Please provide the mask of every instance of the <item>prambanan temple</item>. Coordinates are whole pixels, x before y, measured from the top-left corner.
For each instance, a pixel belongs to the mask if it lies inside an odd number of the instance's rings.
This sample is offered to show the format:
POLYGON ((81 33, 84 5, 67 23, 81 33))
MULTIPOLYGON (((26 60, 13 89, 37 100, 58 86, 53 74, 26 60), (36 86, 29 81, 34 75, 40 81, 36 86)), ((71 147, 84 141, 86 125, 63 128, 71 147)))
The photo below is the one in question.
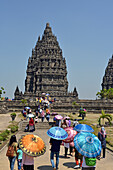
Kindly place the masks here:
MULTIPOLYGON (((14 94, 15 98, 16 99, 9 102, 6 101, 0 102, 0 113, 6 113, 9 111, 19 111, 21 110, 23 106, 20 99, 27 99, 28 104, 31 108, 35 110, 37 105, 36 98, 37 97, 41 97, 42 93, 49 93, 51 97, 52 98, 56 98, 56 102, 53 102, 51 106, 51 112, 79 112, 80 106, 86 108, 87 112, 94 113, 101 113, 102 109, 108 113, 112 113, 113 111, 113 100, 102 99, 90 100, 86 100, 78 99, 78 94, 76 90, 76 88, 74 88, 73 92, 68 92, 68 87, 67 72, 66 61, 64 57, 63 56, 62 50, 59 45, 57 38, 54 34, 53 36, 52 30, 48 23, 47 23, 43 34, 41 38, 39 37, 34 48, 32 50, 32 54, 30 58, 29 56, 28 63, 26 73, 25 86, 25 90, 24 95, 19 89, 17 85, 17 87, 14 94), (72 102, 76 100, 76 104, 73 108, 72 102)), ((102 86, 102 90, 105 89, 113 88, 113 55, 112 57, 109 61, 105 71, 105 74, 103 78, 102 86)))
POLYGON ((40 97, 42 93, 49 93, 51 97, 56 97, 56 99, 65 97, 63 98, 71 97, 75 99, 79 98, 78 97, 78 94, 75 87, 74 91, 70 93, 68 91, 67 69, 66 65, 66 61, 64 57, 63 58, 62 50, 59 45, 57 38, 52 32, 52 30, 49 24, 50 23, 47 23, 42 38, 38 37, 38 41, 36 43, 35 48, 32 49, 32 55, 33 56, 29 57, 28 62, 26 74, 27 74, 25 82, 25 91, 23 95, 19 90, 18 85, 17 87, 14 94, 15 95, 15 99, 27 98, 33 98, 40 97))

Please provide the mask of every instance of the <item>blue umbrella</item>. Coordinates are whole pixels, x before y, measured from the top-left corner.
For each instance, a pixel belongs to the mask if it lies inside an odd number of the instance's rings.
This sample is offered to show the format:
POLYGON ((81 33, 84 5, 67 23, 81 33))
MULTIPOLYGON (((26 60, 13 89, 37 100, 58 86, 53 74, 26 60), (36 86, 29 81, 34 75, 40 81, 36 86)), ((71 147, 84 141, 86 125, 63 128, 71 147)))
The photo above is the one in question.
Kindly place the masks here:
POLYGON ((91 126, 90 126, 86 124, 79 124, 75 126, 74 129, 75 130, 79 132, 94 132, 94 131, 91 126))
POLYGON ((25 109, 32 109, 29 107, 25 107, 25 109))
POLYGON ((80 132, 82 133, 78 133, 75 137, 74 139, 74 143, 75 147, 80 154, 84 156, 88 157, 92 158, 90 157, 95 157, 99 155, 100 155, 101 151, 101 143, 99 139, 93 134, 88 132, 80 132))
POLYGON ((68 133, 62 128, 58 127, 54 127, 50 128, 47 132, 47 135, 52 138, 55 139, 59 140, 63 140, 67 138, 68 137, 68 133))
POLYGON ((47 96, 51 95, 47 93, 46 96, 47 96))

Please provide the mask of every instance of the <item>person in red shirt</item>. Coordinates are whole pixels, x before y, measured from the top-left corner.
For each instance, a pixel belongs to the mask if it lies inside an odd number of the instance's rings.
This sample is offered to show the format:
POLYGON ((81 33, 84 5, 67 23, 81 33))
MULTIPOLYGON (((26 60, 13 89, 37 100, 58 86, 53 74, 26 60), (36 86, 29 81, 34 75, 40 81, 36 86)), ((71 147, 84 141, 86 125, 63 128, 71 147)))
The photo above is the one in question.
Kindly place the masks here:
POLYGON ((34 131, 34 122, 33 118, 30 118, 29 123, 29 131, 32 132, 34 131))

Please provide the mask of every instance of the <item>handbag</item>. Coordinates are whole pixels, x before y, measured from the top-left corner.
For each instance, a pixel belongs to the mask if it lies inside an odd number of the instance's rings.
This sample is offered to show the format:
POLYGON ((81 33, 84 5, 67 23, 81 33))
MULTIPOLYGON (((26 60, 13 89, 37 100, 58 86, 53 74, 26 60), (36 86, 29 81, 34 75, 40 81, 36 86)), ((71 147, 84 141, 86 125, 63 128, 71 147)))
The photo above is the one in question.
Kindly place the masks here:
POLYGON ((10 157, 14 157, 14 147, 13 146, 9 146, 7 152, 6 151, 6 156, 10 157))
POLYGON ((96 165, 96 158, 90 158, 86 157, 85 160, 87 166, 92 166, 92 167, 96 165))

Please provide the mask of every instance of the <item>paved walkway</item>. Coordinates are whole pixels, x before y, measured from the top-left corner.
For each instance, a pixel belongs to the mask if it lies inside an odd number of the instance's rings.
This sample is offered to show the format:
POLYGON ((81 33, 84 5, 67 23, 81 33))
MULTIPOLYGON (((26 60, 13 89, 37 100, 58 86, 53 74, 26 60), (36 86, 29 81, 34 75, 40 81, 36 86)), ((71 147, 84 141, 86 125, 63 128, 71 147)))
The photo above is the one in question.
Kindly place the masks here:
MULTIPOLYGON (((35 170, 39 169, 40 170, 53 170, 52 166, 51 168, 50 157, 50 150, 49 139, 50 139, 46 133, 48 131, 44 129, 38 130, 37 128, 34 133, 35 134, 41 137, 44 141, 46 145, 46 153, 43 155, 39 157, 35 158, 35 170)), ((72 170, 75 165, 75 161, 74 157, 68 156, 68 158, 64 158, 64 148, 65 147, 61 146, 60 154, 59 165, 59 170, 68 170, 66 169, 72 170)), ((113 153, 107 150, 106 153, 106 158, 99 161, 97 159, 97 165, 96 170, 112 170, 113 168, 113 153)), ((0 170, 9 170, 9 162, 7 156, 6 158, 6 154, 7 146, 5 146, 0 153, 0 170)), ((6 129, 9 123, 9 121, 11 121, 10 113, 6 114, 8 115, 1 115, 0 113, 0 130, 2 130, 6 129)), ((19 139, 21 136, 22 135, 27 133, 20 131, 19 131, 17 135, 17 139, 19 139)), ((17 165, 17 160, 15 163, 15 170, 18 170, 17 165)), ((20 119, 17 115, 16 120, 17 121, 21 120, 20 119)))
MULTIPOLYGON (((46 147, 46 153, 43 155, 39 157, 35 158, 35 170, 39 169, 40 170, 53 170, 52 166, 51 168, 50 157, 50 151, 49 138, 46 133, 48 131, 44 130, 37 130, 33 133, 39 136, 45 141, 46 147)), ((64 158, 64 148, 65 147, 61 146, 60 156, 59 165, 59 170, 65 170, 70 169, 68 170, 73 170, 74 165, 75 167, 75 162, 74 157, 68 156, 68 158, 64 158)), ((112 170, 113 168, 113 153, 107 150, 106 153, 106 158, 99 161, 97 159, 97 166, 96 170, 112 170)), ((4 147, 0 154, 0 170, 9 170, 9 163, 8 159, 5 155, 6 153, 7 147, 4 147)), ((23 132, 20 131, 17 135, 17 139, 19 139, 21 136, 22 135, 27 133, 23 132)), ((15 170, 17 170, 17 161, 15 164, 15 170)))

